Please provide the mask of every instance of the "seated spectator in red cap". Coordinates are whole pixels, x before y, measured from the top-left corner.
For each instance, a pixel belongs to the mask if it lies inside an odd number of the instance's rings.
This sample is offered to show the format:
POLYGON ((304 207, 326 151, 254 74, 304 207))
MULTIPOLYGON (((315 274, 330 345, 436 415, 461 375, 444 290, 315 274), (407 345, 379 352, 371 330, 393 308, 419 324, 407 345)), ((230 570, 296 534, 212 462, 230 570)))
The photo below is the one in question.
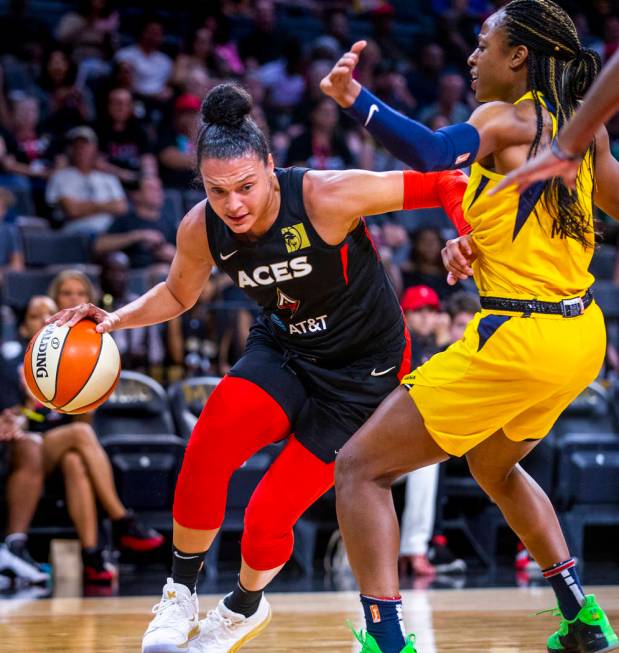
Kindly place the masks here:
POLYGON ((422 285, 417 285, 406 289, 401 299, 401 307, 405 317, 406 324, 411 336, 412 354, 412 367, 415 368, 427 360, 435 353, 440 350, 437 340, 437 330, 440 326, 440 301, 438 295, 432 288, 422 285))
POLYGON ((86 126, 80 126, 68 131, 70 166, 57 171, 50 177, 46 191, 46 201, 57 210, 58 215, 63 221, 63 231, 99 234, 107 230, 116 216, 124 214, 127 210, 127 204, 124 192, 119 181, 115 176, 95 170, 98 153, 98 140, 94 130, 86 126))
POLYGON ((181 189, 185 189, 191 185, 195 178, 195 168, 196 164, 195 151, 195 135, 201 102, 199 97, 189 94, 184 94, 178 97, 174 105, 174 112, 173 129, 165 131, 158 148, 158 153, 162 181, 166 187, 170 186, 181 189))

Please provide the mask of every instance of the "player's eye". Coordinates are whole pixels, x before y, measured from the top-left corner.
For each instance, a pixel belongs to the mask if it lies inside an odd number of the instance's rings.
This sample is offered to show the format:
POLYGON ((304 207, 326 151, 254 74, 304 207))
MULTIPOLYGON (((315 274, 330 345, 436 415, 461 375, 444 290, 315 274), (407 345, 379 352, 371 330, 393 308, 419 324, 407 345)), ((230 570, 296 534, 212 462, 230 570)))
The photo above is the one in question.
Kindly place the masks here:
POLYGON ((243 192, 248 192, 253 188, 253 184, 245 184, 242 188, 243 192))

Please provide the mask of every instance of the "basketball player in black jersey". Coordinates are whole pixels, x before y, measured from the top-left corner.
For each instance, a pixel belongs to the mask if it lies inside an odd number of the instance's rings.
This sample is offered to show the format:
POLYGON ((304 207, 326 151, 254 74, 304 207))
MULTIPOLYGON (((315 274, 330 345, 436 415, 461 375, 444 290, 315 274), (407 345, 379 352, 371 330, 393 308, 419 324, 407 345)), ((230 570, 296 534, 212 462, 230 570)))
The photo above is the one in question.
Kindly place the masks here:
POLYGON ((189 441, 175 496, 173 569, 143 640, 143 653, 164 653, 186 650, 214 653, 233 651, 265 629, 271 609, 262 592, 291 556, 293 545, 293 526, 304 511, 334 484, 334 457, 350 436, 362 425, 410 368, 410 347, 398 301, 360 216, 423 206, 443 206, 461 232, 465 229, 460 205, 467 178, 458 172, 423 175, 414 172, 314 171, 275 168, 264 136, 249 116, 251 101, 246 92, 230 83, 213 88, 202 105, 203 122, 198 137, 198 163, 208 198, 189 211, 178 228, 177 251, 167 280, 113 314, 87 304, 50 318, 71 325, 88 316, 98 322, 99 331, 150 325, 172 319, 194 306, 214 265, 223 269, 263 310, 250 335, 244 355, 211 395, 189 441), (203 559, 223 520, 229 479, 234 471, 262 447, 285 438, 287 443, 254 492, 245 514, 239 583, 200 624, 195 586, 203 559))

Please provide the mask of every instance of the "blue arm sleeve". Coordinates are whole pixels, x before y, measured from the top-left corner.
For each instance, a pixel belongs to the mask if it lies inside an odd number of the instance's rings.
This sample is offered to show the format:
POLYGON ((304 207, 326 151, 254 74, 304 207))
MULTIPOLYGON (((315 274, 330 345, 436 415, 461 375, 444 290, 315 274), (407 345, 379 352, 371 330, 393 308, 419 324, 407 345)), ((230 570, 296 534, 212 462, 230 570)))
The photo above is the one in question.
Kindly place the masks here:
POLYGON ((415 170, 426 172, 455 169, 467 166, 474 162, 479 149, 480 139, 477 129, 468 123, 453 125, 434 132, 423 125, 395 111, 364 88, 355 102, 346 112, 366 127, 369 131, 388 151, 415 170))

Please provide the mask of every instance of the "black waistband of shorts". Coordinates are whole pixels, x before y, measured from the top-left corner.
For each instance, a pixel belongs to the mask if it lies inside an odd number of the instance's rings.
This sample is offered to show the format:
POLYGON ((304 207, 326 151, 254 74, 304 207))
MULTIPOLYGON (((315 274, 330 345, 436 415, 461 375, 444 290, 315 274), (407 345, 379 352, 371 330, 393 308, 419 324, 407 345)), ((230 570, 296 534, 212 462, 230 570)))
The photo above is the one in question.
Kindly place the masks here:
POLYGON ((546 302, 533 299, 527 300, 523 300, 495 297, 481 297, 481 308, 488 310, 497 310, 521 313, 526 317, 534 313, 545 314, 554 314, 561 315, 566 318, 575 317, 581 315, 594 299, 592 290, 588 289, 582 296, 563 300, 558 302, 546 302))

